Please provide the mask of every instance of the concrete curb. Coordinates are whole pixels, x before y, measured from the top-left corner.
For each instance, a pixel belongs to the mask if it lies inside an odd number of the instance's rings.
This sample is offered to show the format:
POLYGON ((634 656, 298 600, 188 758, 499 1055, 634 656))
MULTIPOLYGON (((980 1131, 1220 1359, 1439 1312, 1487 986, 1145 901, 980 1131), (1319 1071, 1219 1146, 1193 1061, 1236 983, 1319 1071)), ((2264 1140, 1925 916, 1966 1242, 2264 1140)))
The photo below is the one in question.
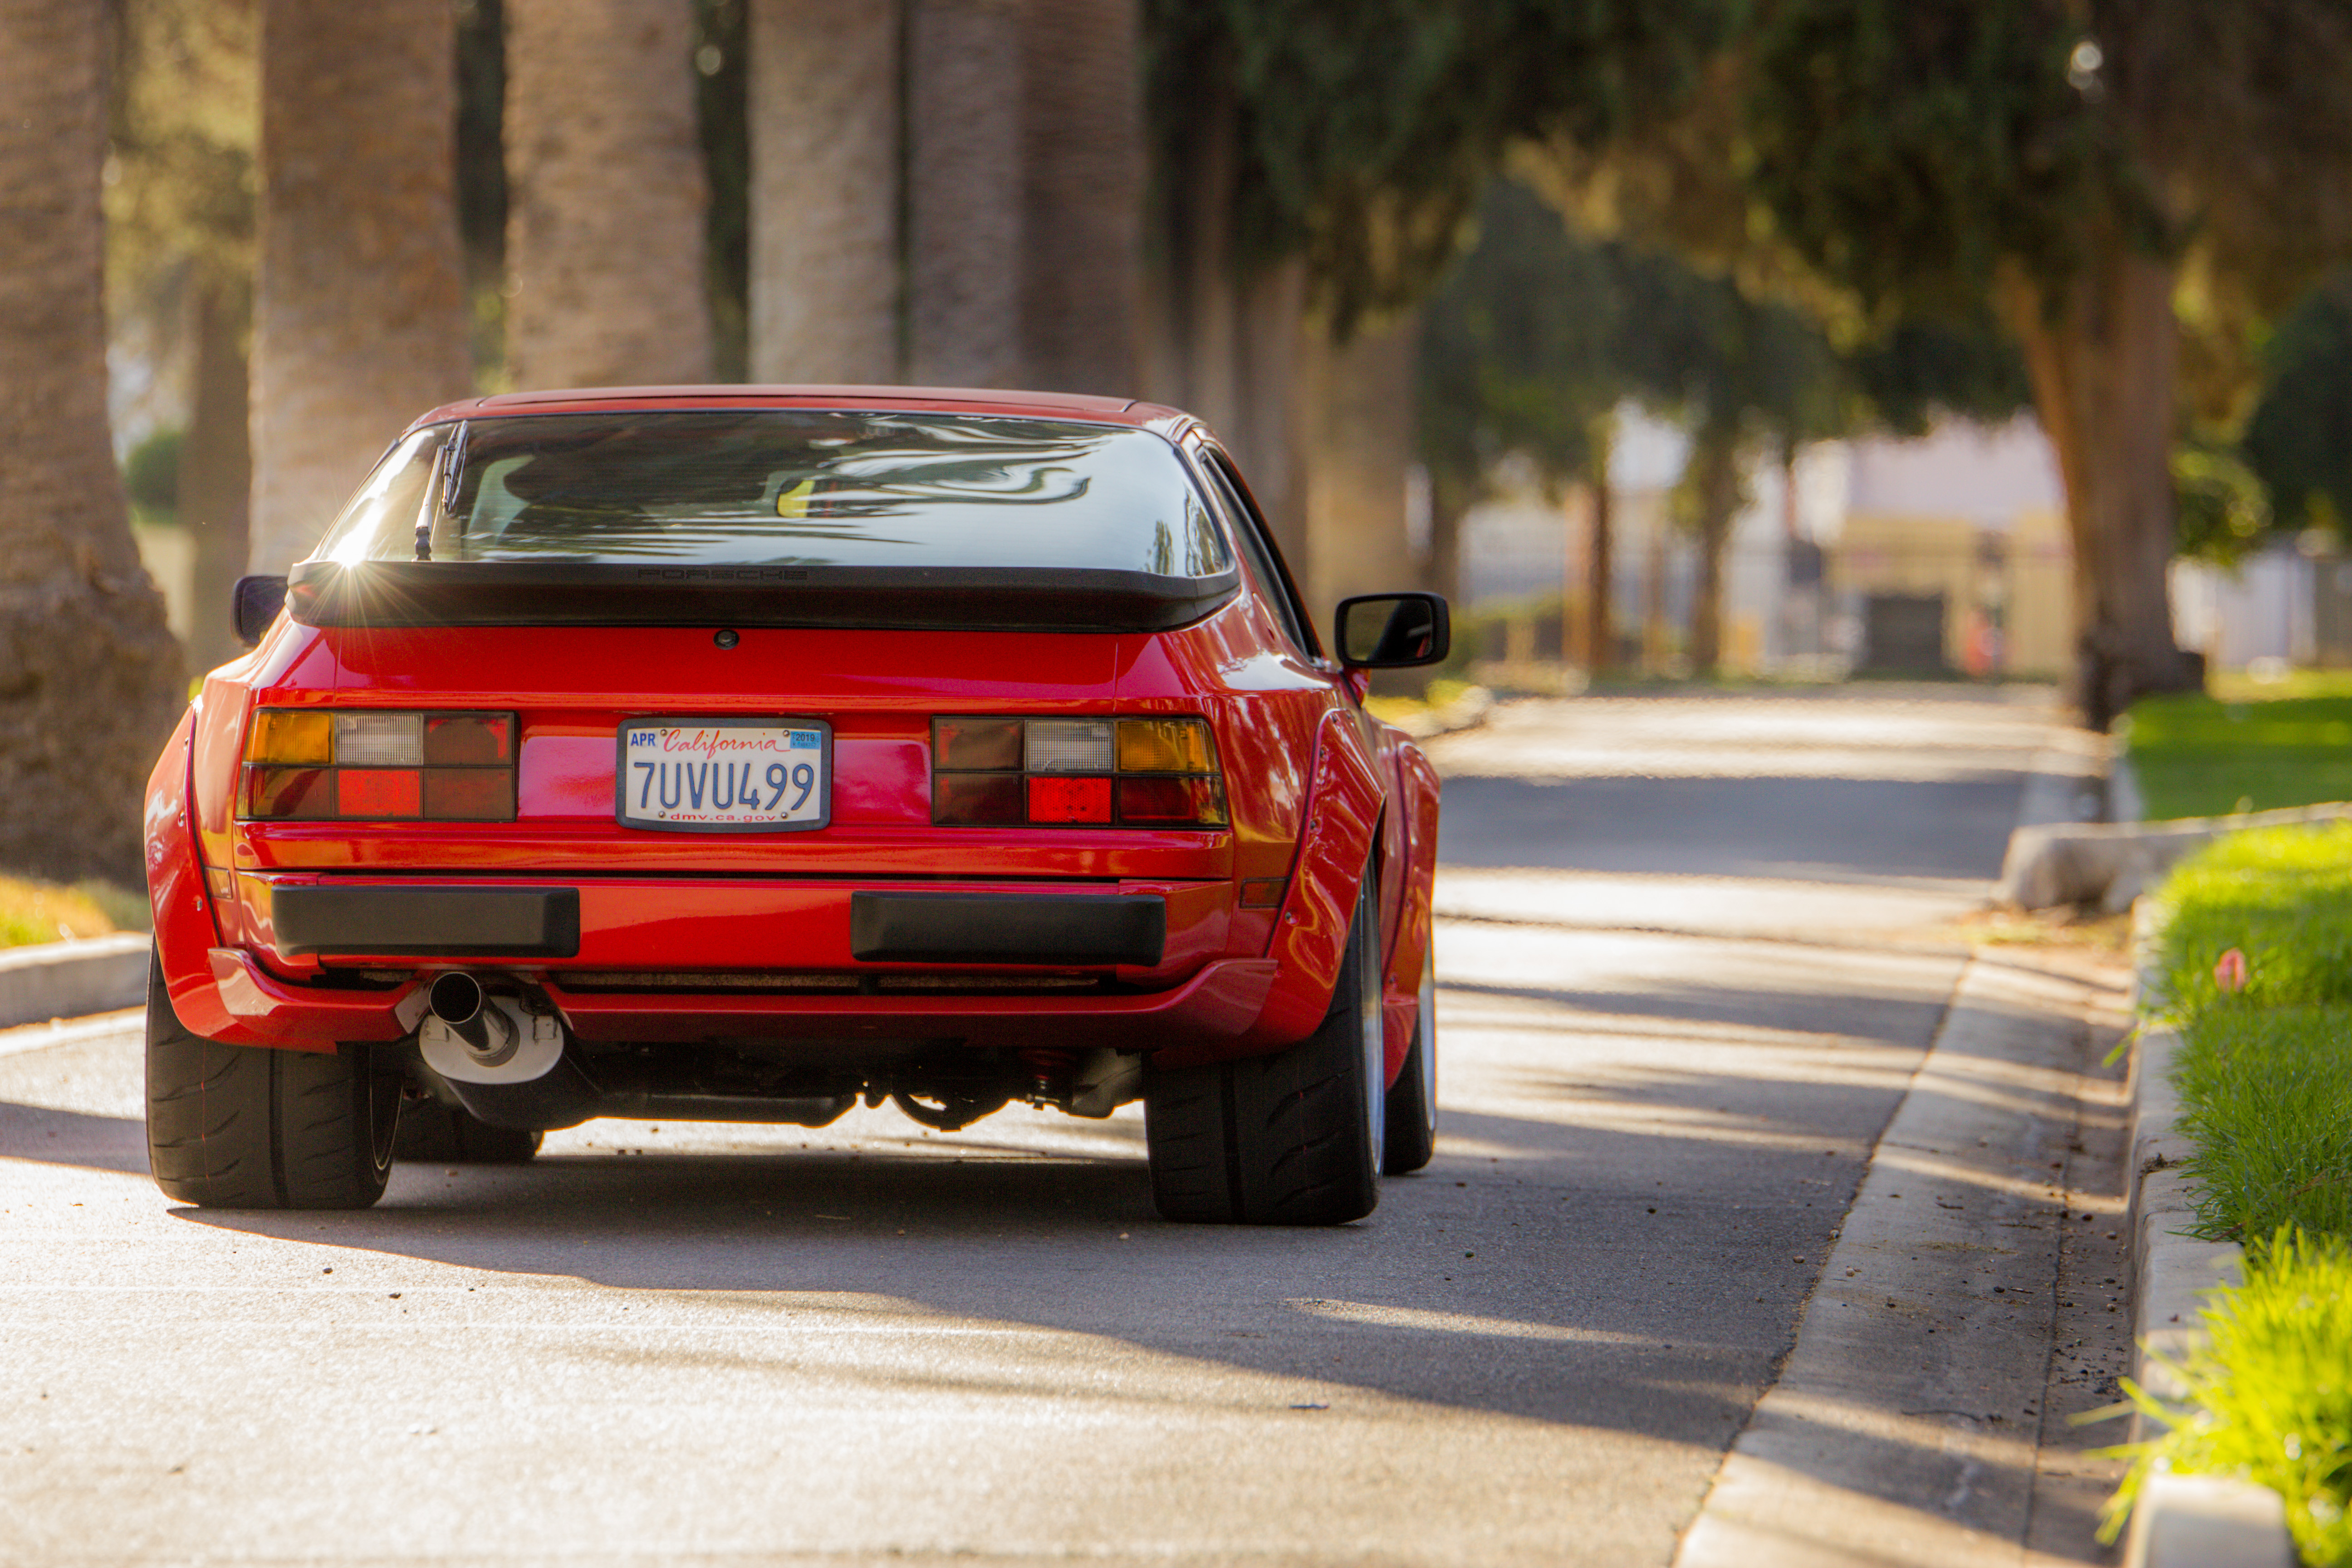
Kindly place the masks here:
MULTIPOLYGON (((2164 1363, 2178 1361, 2201 1340, 2199 1312, 2212 1291, 2241 1278, 2243 1252, 2234 1244, 2200 1241, 2187 1233, 2194 1223, 2193 1190, 2180 1169, 2194 1149, 2179 1129, 2179 1104, 2170 1069, 2182 1043, 2177 1030, 2158 1026, 2143 1032, 2135 1049, 2131 1071, 2131 1173, 2128 1204, 2134 1276, 2135 1379, 2158 1400, 2178 1400, 2186 1392, 2164 1363)), ((2122 1560, 2126 1568, 2293 1568, 2297 1559, 2278 1494, 2256 1484, 2225 1478, 2163 1475, 2152 1479, 2134 1510, 2122 1560)), ((2153 935, 2143 905, 2134 931, 2137 999, 2150 994, 2153 935)), ((2153 1436, 2146 1415, 2134 1416, 2134 1440, 2153 1436)))
POLYGON ((0 950, 0 1028, 140 1005, 145 999, 151 939, 146 933, 131 932, 90 939, 0 950))

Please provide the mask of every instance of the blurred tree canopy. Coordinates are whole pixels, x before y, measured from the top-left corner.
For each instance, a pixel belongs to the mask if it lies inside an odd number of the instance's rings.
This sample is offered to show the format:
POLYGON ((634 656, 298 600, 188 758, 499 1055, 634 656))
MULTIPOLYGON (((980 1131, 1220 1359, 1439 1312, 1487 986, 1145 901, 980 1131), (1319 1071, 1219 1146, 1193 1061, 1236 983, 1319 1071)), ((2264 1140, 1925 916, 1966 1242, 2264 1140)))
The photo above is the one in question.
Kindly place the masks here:
POLYGON ((2352 273, 2339 273, 2314 290, 2282 319, 2265 353, 2266 381, 2242 442, 2247 467, 2260 479, 2278 524, 2288 528, 2328 527, 2342 534, 2352 521, 2352 273))

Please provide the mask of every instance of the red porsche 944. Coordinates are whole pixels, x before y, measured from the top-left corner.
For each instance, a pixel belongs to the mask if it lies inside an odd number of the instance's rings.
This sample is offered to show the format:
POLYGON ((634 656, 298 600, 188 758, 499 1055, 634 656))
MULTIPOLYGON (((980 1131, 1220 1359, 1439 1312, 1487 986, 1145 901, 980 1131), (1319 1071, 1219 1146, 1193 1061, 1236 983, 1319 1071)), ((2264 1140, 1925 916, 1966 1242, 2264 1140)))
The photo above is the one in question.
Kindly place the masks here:
POLYGON ((1093 1118, 1141 1100, 1155 1203, 1171 1220, 1344 1223, 1374 1208, 1378 1179, 1426 1163, 1435 1127, 1430 919, 1439 781, 1411 739, 1364 711, 1365 670, 1434 662, 1449 641, 1444 602, 1408 592, 1343 602, 1327 654, 1239 473, 1210 432, 1182 413, 1117 400, 987 392, 730 387, 583 391, 491 397, 435 410, 402 435, 307 561, 238 585, 236 618, 252 652, 209 676, 153 773, 145 814, 156 944, 147 1027, 148 1130, 154 1176, 176 1200, 234 1207, 360 1207, 380 1197, 394 1157, 527 1159, 542 1131, 604 1116, 824 1125, 864 1099, 950 1130, 1018 1100, 1093 1118))

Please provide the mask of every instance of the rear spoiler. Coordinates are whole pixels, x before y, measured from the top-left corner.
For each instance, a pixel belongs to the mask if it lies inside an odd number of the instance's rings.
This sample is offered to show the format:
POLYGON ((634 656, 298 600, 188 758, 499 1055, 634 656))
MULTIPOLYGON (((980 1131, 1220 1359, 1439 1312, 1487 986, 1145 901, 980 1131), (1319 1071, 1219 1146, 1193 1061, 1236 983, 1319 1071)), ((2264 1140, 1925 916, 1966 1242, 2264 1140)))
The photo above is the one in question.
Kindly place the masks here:
POLYGON ((316 560, 295 564, 289 580, 285 609, 299 624, 331 627, 712 626, 877 629, 1144 633, 1174 629, 1200 620, 1236 596, 1238 568, 1203 578, 1104 569, 856 567, 635 562, 551 562, 370 561, 350 565, 316 560))

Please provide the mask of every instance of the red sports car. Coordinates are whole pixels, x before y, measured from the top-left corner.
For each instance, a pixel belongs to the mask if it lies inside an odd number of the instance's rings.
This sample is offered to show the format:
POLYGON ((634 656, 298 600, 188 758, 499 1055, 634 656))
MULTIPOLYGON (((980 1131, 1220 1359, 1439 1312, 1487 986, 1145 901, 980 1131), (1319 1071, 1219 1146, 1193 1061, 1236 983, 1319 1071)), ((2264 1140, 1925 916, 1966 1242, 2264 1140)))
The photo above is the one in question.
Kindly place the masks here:
POLYGON ((1018 1100, 1097 1118, 1141 1099, 1156 1205, 1171 1220, 1339 1224, 1374 1208, 1378 1176, 1423 1165, 1435 1137, 1430 908, 1440 785, 1412 742, 1364 712, 1365 670, 1436 661, 1449 641, 1444 602, 1410 592, 1345 602, 1328 658, 1233 461, 1190 416, 1120 400, 991 392, 721 387, 577 391, 490 397, 434 410, 400 437, 308 561, 238 585, 237 622, 253 652, 209 676, 153 772, 145 814, 157 948, 148 1018, 148 1123, 152 1173, 173 1198, 230 1207, 362 1207, 380 1197, 394 1157, 527 1159, 542 1131, 602 1116, 824 1125, 863 1099, 950 1130, 1018 1100))

